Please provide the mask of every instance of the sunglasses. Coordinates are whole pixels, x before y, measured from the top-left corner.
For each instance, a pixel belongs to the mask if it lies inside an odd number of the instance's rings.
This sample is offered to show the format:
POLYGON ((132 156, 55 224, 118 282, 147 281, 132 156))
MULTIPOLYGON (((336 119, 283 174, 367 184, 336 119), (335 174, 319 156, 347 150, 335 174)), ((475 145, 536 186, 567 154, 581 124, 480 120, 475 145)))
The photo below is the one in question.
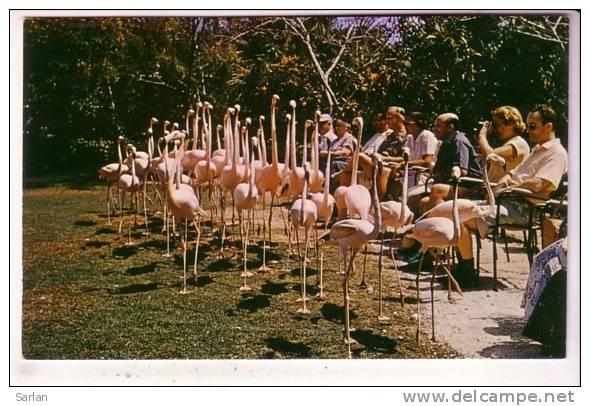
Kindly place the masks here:
POLYGON ((531 130, 535 130, 537 128, 536 124, 532 123, 533 124, 527 124, 527 128, 531 130))

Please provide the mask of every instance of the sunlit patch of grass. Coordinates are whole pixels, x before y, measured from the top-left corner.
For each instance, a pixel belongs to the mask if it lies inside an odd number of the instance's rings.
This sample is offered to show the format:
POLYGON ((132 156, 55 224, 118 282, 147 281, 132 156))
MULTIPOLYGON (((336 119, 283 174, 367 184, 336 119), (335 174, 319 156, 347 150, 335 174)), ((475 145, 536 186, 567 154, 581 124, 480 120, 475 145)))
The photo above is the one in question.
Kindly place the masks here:
MULTIPOLYGON (((150 214, 151 236, 142 236, 143 222, 142 218, 133 234, 135 245, 126 247, 129 222, 125 220, 122 237, 117 234, 118 215, 110 226, 106 224, 105 189, 91 185, 82 189, 51 185, 25 190, 23 198, 23 355, 30 359, 196 359, 344 358, 348 355, 343 342, 341 276, 335 272, 338 266, 337 250, 333 247, 326 248, 324 282, 327 301, 309 301, 312 314, 304 318, 296 314, 298 294, 300 290, 299 264, 292 255, 291 272, 254 275, 249 281, 253 292, 240 294, 242 262, 240 249, 227 248, 224 259, 219 257, 219 239, 210 237, 209 227, 204 228, 199 252, 198 283, 193 279, 194 239, 192 235, 188 256, 188 295, 178 294, 182 287, 182 251, 178 240, 171 241, 173 257, 165 258, 166 236, 160 233, 162 218, 150 214)), ((375 258, 369 258, 368 283, 374 290, 357 289, 362 261, 358 260, 356 273, 351 284, 354 336, 360 344, 353 348, 355 358, 412 358, 455 357, 455 353, 442 343, 432 343, 424 336, 422 347, 416 348, 414 336, 416 327, 410 316, 415 310, 415 305, 400 306, 395 276, 386 271, 384 310, 393 320, 388 326, 377 323, 377 274, 375 258)), ((280 261, 270 267, 281 269, 286 255, 286 239, 280 214, 276 207, 273 225, 273 245, 268 257, 280 261)), ((249 248, 248 265, 256 269, 261 264, 261 237, 249 248)), ((308 295, 316 294, 315 258, 309 266, 308 295)))

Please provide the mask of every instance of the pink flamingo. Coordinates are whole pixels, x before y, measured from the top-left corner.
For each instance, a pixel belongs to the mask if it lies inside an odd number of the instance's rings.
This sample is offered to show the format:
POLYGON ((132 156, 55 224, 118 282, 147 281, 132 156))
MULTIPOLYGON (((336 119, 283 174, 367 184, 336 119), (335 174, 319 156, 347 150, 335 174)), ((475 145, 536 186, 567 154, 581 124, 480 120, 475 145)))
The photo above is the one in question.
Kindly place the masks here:
POLYGON ((290 136, 291 140, 290 153, 290 163, 289 186, 288 193, 291 198, 294 198, 300 195, 303 191, 303 187, 305 172, 304 167, 297 167, 296 154, 296 114, 295 116, 296 103, 293 99, 289 103, 292 108, 292 115, 290 123, 290 136))
POLYGON ((357 179, 358 165, 361 141, 363 125, 363 118, 357 117, 353 120, 353 124, 359 129, 357 143, 353 156, 352 173, 350 186, 339 186, 334 193, 335 203, 338 210, 338 218, 343 219, 347 215, 352 218, 357 216, 364 220, 368 219, 369 212, 371 204, 371 197, 369 192, 366 187, 357 184, 357 179))
POLYGON ((129 168, 123 164, 121 149, 121 145, 125 138, 120 135, 117 140, 118 163, 113 163, 103 166, 99 171, 99 179, 104 179, 107 183, 107 206, 108 224, 111 225, 111 202, 113 206, 113 210, 116 210, 115 200, 112 193, 112 186, 117 183, 122 173, 127 172, 129 168))
MULTIPOLYGON (((253 275, 247 270, 247 252, 249 232, 249 224, 258 199, 258 191, 255 185, 254 154, 252 151, 252 156, 250 162, 250 175, 247 183, 239 183, 233 191, 233 198, 238 214, 240 226, 240 234, 242 242, 243 252, 243 271, 241 275, 244 279, 244 283, 239 291, 250 291, 251 289, 247 283, 247 278, 253 275), (247 211, 248 216, 248 220, 244 221, 243 211, 247 211)), ((256 146, 257 140, 254 136, 251 141, 256 146)), ((244 153, 250 153, 247 149, 244 153)))
MULTIPOLYGON (((196 111, 191 109, 187 112, 186 119, 186 130, 189 131, 189 117, 193 116, 193 140, 192 149, 185 152, 182 162, 181 162, 183 170, 189 173, 193 171, 198 162, 205 160, 207 152, 204 145, 200 146, 204 149, 198 149, 197 142, 200 133, 199 130, 199 110, 201 110, 203 117, 203 126, 207 125, 204 120, 205 114, 205 109, 208 108, 208 103, 197 102, 196 111)), ((187 135, 187 141, 189 138, 187 133, 187 135)))
POLYGON ((402 184, 402 191, 401 202, 391 201, 381 202, 380 206, 382 213, 382 234, 378 264, 379 270, 379 313, 378 320, 384 322, 390 319, 383 314, 382 297, 382 258, 384 239, 386 231, 393 230, 393 235, 391 247, 391 255, 400 290, 400 299, 402 307, 404 306, 404 298, 403 289, 397 266, 393 252, 393 242, 399 229, 411 224, 413 219, 414 215, 407 205, 408 175, 408 170, 409 148, 403 148, 403 156, 405 168, 404 171, 404 176, 402 184))
MULTIPOLYGON (((316 205, 317 211, 317 218, 324 222, 324 230, 327 232, 329 222, 332 216, 335 202, 334 197, 329 193, 330 183, 331 141, 327 139, 328 147, 328 153, 326 167, 326 184, 325 182, 323 193, 311 193, 311 201, 316 205)), ((324 298, 323 287, 323 264, 324 246, 322 242, 320 253, 319 289, 320 289, 318 296, 319 300, 324 298)))
MULTIPOLYGON (((200 239, 200 228, 196 221, 200 221, 200 217, 207 214, 200 206, 200 204, 192 188, 181 187, 180 180, 182 155, 184 154, 182 146, 178 153, 179 157, 176 160, 177 169, 176 184, 176 188, 173 187, 173 176, 170 176, 168 169, 168 157, 165 156, 165 165, 167 179, 166 186, 166 194, 169 209, 176 219, 180 220, 185 219, 184 235, 184 239, 181 231, 181 239, 183 247, 183 286, 180 292, 182 294, 188 293, 186 288, 187 274, 187 270, 186 257, 188 241, 188 221, 190 220, 194 225, 197 237, 196 241, 194 265, 194 276, 196 285, 198 286, 198 276, 197 272, 198 254, 200 239)), ((183 140, 182 134, 171 136, 171 140, 178 139, 183 140)), ((164 154, 167 155, 166 148, 164 154)))
POLYGON ((304 174, 304 178, 303 193, 301 198, 296 200, 291 207, 290 212, 291 221, 294 227, 298 246, 299 246, 298 229, 300 227, 304 227, 305 232, 304 243, 304 256, 301 265, 301 293, 302 307, 297 312, 301 314, 309 314, 310 312, 306 304, 307 299, 306 294, 306 273, 307 253, 309 238, 309 234, 312 229, 315 231, 314 226, 317 220, 317 210, 316 205, 312 202, 307 200, 307 193, 309 177, 309 172, 306 166, 304 174))
POLYGON ((377 192, 377 177, 382 168, 382 163, 376 162, 377 170, 375 170, 373 175, 372 198, 372 203, 375 213, 375 223, 373 224, 367 220, 359 219, 346 219, 336 222, 332 227, 329 233, 323 235, 322 239, 329 237, 329 242, 338 245, 340 248, 341 254, 344 259, 344 266, 346 270, 343 282, 344 308, 345 334, 345 342, 348 346, 348 357, 352 358, 351 349, 351 344, 357 342, 350 337, 350 323, 349 310, 350 306, 349 287, 349 277, 354 266, 354 260, 358 252, 370 241, 376 238, 382 225, 382 217, 377 192), (351 251, 351 257, 347 266, 347 256, 349 248, 351 251))
MULTIPOLYGON (((134 145, 128 144, 127 149, 130 160, 131 174, 125 173, 120 176, 118 182, 120 193, 122 193, 122 197, 120 197, 120 212, 119 233, 120 235, 123 221, 123 205, 125 193, 130 193, 130 201, 132 202, 134 196, 136 207, 138 204, 138 192, 141 184, 138 176, 136 176, 136 168, 135 164, 136 152, 134 145)), ((132 245, 131 236, 131 231, 132 227, 131 220, 131 214, 130 217, 129 240, 127 245, 132 245)), ((137 211, 135 217, 135 222, 136 224, 137 211)))
POLYGON ((320 110, 316 110, 315 115, 315 130, 312 135, 312 139, 311 142, 312 146, 311 153, 311 164, 312 170, 310 176, 310 191, 313 193, 321 192, 324 181, 324 175, 319 169, 319 143, 318 136, 319 134, 318 129, 319 123, 318 121, 321 114, 320 110))
MULTIPOLYGON (((425 253, 429 248, 437 248, 436 260, 436 264, 433 270, 430 282, 431 296, 432 320, 432 339, 435 340, 434 329, 434 280, 438 266, 440 254, 439 250, 453 247, 458 245, 461 233, 460 222, 457 201, 458 188, 457 183, 461 173, 460 167, 455 166, 452 170, 452 180, 454 191, 454 196, 452 206, 452 220, 445 217, 431 217, 420 220, 415 223, 412 233, 409 237, 413 238, 421 243, 420 253, 422 254, 416 278, 417 304, 418 324, 416 338, 418 346, 420 343, 420 290, 419 286, 421 269, 425 253)), ((451 301, 451 282, 459 294, 463 295, 460 287, 447 268, 448 267, 442 266, 443 270, 447 273, 449 280, 451 281, 448 285, 448 297, 451 301)), ((450 266, 450 255, 447 258, 450 266)))
POLYGON ((262 198, 263 234, 263 262, 258 271, 262 273, 270 271, 266 264, 266 223, 264 219, 266 208, 266 194, 270 193, 271 198, 268 221, 269 237, 269 242, 272 241, 272 209, 275 197, 281 185, 282 177, 280 165, 278 161, 278 149, 276 131, 276 105, 279 99, 278 95, 273 95, 271 99, 271 163, 262 167, 260 174, 256 176, 256 184, 262 198))

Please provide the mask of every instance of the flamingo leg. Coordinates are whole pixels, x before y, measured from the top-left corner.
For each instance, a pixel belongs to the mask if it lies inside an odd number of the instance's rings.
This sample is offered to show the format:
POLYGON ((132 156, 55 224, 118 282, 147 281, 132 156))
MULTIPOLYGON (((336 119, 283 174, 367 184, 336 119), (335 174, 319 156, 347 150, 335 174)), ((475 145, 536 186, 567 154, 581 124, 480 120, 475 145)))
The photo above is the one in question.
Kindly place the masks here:
POLYGON ((169 216, 167 202, 165 202, 164 209, 164 226, 166 230, 167 240, 167 250, 166 254, 162 255, 165 257, 169 257, 171 256, 170 249, 170 237, 169 220, 169 216))
POLYGON ((186 286, 187 280, 187 268, 186 264, 187 244, 187 233, 188 231, 187 220, 185 220, 185 232, 184 237, 183 239, 182 226, 180 228, 180 235, 181 243, 183 247, 183 286, 181 291, 179 293, 184 294, 188 293, 186 286))
POLYGON ((432 341, 436 341, 435 336, 435 323, 434 300, 434 282, 436 275, 437 268, 439 267, 440 257, 440 253, 437 248, 436 253, 436 259, 434 268, 432 272, 430 283, 431 305, 431 314, 432 336, 432 341))
POLYGON ((111 223, 111 215, 110 217, 111 210, 110 206, 112 197, 112 187, 110 183, 109 182, 107 189, 107 213, 108 219, 107 224, 110 225, 111 223))
POLYGON ((350 337, 350 308, 349 285, 349 278, 352 268, 356 254, 353 250, 351 257, 350 262, 344 277, 343 282, 344 306, 345 335, 345 342, 348 347, 348 358, 351 359, 352 357, 351 349, 351 345, 357 342, 350 337))
POLYGON ((367 259, 367 249, 368 242, 366 245, 365 243, 364 251, 363 268, 362 277, 361 282, 360 282, 358 287, 361 289, 366 289, 367 287, 365 280, 366 269, 367 259))
POLYGON ((118 234, 121 234, 122 230, 123 216, 123 207, 124 197, 125 193, 120 190, 119 189, 119 194, 121 203, 120 208, 120 218, 118 230, 118 234), (121 196, 122 194, 122 198, 121 196))
MULTIPOLYGON (((263 228, 263 243, 262 264, 258 271, 260 273, 264 273, 269 272, 269 268, 266 265, 266 222, 264 221, 265 205, 265 200, 264 195, 263 193, 262 206, 263 228)), ((270 211, 272 215, 272 199, 271 201, 270 211)))
POLYGON ((401 306, 404 307, 404 296, 403 287, 400 276, 394 256, 393 249, 393 241, 394 241, 396 237, 396 233, 394 231, 394 233, 390 247, 391 256, 394 267, 395 272, 399 287, 400 293, 400 298, 401 306))
POLYGON ((302 297, 302 307, 296 313, 303 314, 310 314, 310 310, 306 306, 307 299, 306 292, 306 272, 307 254, 309 238, 309 228, 306 224, 305 228, 304 257, 302 261, 301 268, 301 279, 302 285, 301 289, 302 297))
POLYGON ((147 196, 147 177, 148 179, 147 173, 144 177, 143 182, 143 196, 144 216, 146 230, 144 234, 144 235, 149 236, 149 230, 147 212, 147 206, 146 202, 147 196))
POLYGON ((382 262, 383 252, 383 248, 385 233, 382 234, 378 263, 379 275, 379 311, 378 320, 381 322, 386 322, 391 319, 383 314, 383 282, 382 273, 383 269, 382 262))
POLYGON ((243 255, 243 271, 241 275, 244 279, 243 287, 242 285, 239 290, 243 292, 252 290, 247 283, 247 279, 250 274, 247 268, 247 257, 248 235, 248 221, 244 221, 241 210, 238 214, 240 225, 240 236, 242 241, 243 255))
POLYGON ((287 254, 286 265, 284 269, 282 270, 285 272, 289 272, 290 270, 290 266, 289 261, 290 263, 291 243, 291 235, 292 233, 291 228, 291 224, 289 221, 289 226, 287 235, 288 239, 288 245, 287 254))
POLYGON ((420 288, 419 284, 420 280, 420 273, 422 269, 423 262, 426 251, 423 251, 421 257, 416 278, 416 292, 417 302, 416 300, 417 308, 417 325, 416 340, 417 346, 421 346, 420 333, 421 332, 420 325, 420 288))
POLYGON ((198 263, 198 257, 200 242, 201 231, 200 228, 200 218, 199 218, 196 223, 193 219, 193 225, 195 226, 196 234, 195 259, 194 257, 194 274, 195 284, 197 288, 198 286, 198 275, 197 271, 198 263))

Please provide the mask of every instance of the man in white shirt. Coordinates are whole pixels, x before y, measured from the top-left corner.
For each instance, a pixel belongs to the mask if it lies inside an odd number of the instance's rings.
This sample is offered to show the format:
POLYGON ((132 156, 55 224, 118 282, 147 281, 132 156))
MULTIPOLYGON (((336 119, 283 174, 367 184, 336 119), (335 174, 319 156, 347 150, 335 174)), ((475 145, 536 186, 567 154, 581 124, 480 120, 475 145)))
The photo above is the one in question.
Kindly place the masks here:
MULTIPOLYGON (((439 146, 439 142, 433 132, 426 128, 426 119, 422 113, 418 112, 413 112, 408 115, 405 121, 406 128, 411 137, 409 137, 407 143, 410 148, 409 166, 429 167, 435 163, 436 155, 439 146)), ((426 175, 422 176, 416 179, 416 171, 410 171, 408 183, 410 187, 416 185, 422 185, 426 179, 426 175)))

